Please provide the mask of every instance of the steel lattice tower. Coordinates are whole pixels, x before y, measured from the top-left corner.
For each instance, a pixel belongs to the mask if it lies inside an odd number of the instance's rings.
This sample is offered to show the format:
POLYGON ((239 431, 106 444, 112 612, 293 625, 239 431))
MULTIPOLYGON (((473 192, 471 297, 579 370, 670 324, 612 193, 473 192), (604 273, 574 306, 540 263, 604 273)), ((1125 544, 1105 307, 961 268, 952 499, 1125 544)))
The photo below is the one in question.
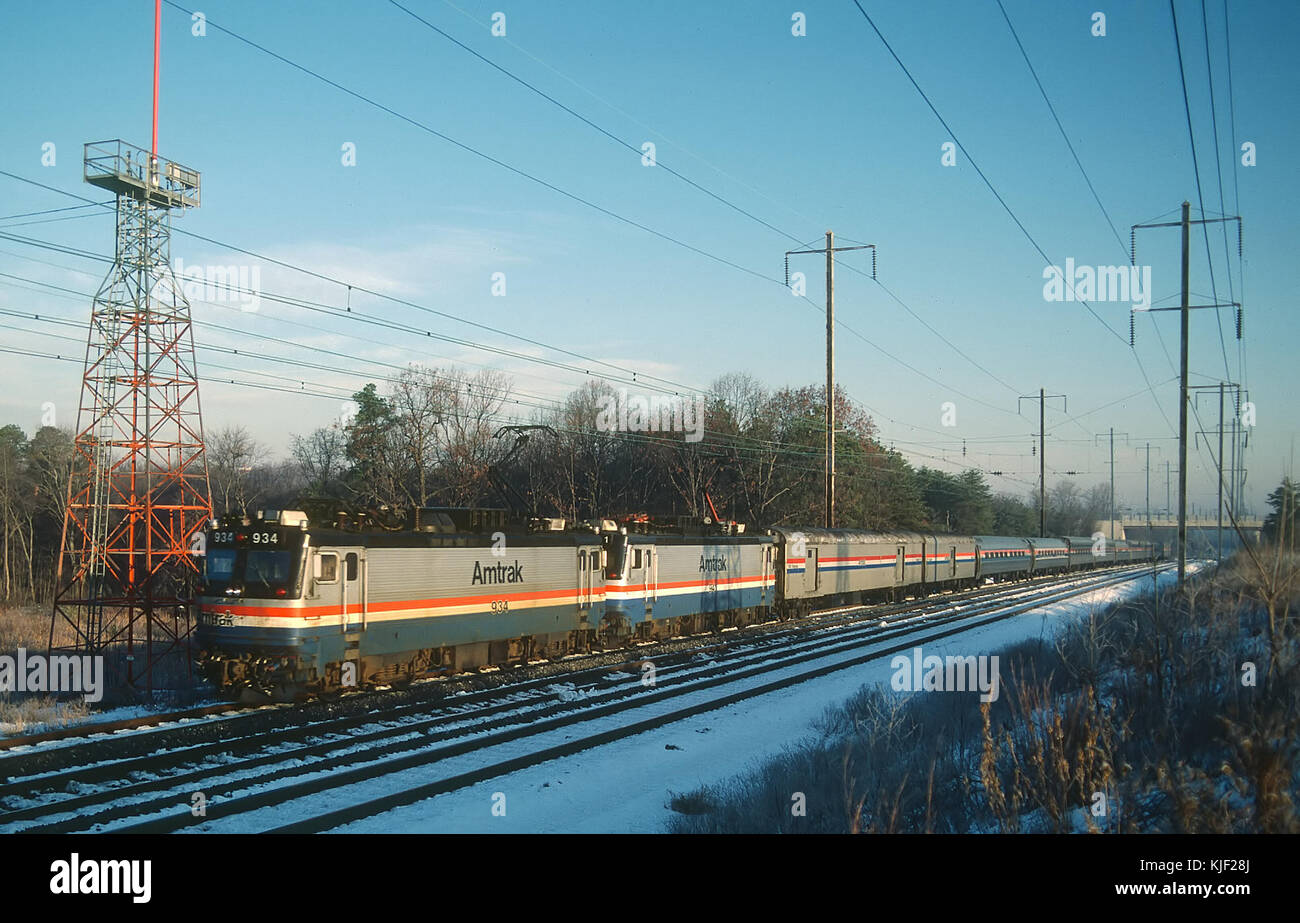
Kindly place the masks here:
POLYGON ((189 669, 190 601, 197 571, 196 544, 212 514, 189 305, 170 265, 170 211, 199 205, 199 174, 118 140, 85 145, 85 180, 116 194, 116 258, 93 301, 75 444, 50 637, 50 651, 104 656, 107 669, 118 681, 153 692, 156 666, 165 658, 184 657, 184 670, 189 669))

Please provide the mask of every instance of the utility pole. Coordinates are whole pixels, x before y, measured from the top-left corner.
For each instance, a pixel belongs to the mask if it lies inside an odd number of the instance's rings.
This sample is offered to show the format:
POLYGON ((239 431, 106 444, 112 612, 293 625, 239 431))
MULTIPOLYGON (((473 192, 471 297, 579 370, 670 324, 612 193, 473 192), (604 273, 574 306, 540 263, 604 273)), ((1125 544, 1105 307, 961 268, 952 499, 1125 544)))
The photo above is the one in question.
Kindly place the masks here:
MULTIPOLYGON (((1217 389, 1219 400, 1219 421, 1217 430, 1218 444, 1218 453, 1215 457, 1215 467, 1218 473, 1218 518, 1216 538, 1217 559, 1220 564, 1222 560, 1222 536, 1225 478, 1228 471, 1224 465, 1225 393, 1228 388, 1238 388, 1237 383, 1221 382, 1217 385, 1193 386, 1190 390, 1196 391, 1198 399, 1201 391, 1217 389)), ((1231 493, 1229 499, 1229 509, 1231 516, 1236 517, 1236 511, 1231 506, 1231 493)), ((1209 433, 1200 429, 1198 436, 1204 436, 1208 439, 1209 433)))
POLYGON ((826 261, 826 373, 825 510, 825 528, 834 528, 835 468, 834 314, 833 292, 834 286, 834 253, 843 251, 869 249, 873 251, 872 278, 876 278, 875 244, 835 248, 833 231, 827 230, 825 248, 810 250, 787 251, 785 255, 786 284, 789 288, 789 255, 825 253, 826 261))
POLYGON ((834 236, 832 230, 827 230, 826 235, 826 419, 826 444, 825 525, 828 530, 834 527, 835 469, 835 402, 834 379, 834 309, 833 302, 834 280, 834 236))
MULTIPOLYGON (((1154 541, 1154 527, 1151 513, 1150 498, 1150 458, 1152 446, 1150 441, 1146 441, 1144 446, 1134 448, 1139 452, 1145 452, 1145 518, 1148 540, 1154 541)), ((1155 446, 1156 452, 1162 452, 1161 446, 1155 446)))
POLYGON ((1247 512, 1245 498, 1245 452, 1251 443, 1251 432, 1242 423, 1242 409, 1243 395, 1245 400, 1251 399, 1251 391, 1239 385, 1236 389, 1236 408, 1232 416, 1232 427, 1237 431, 1240 443, 1239 454, 1232 465, 1234 469, 1232 498, 1235 504, 1229 508, 1234 516, 1238 515, 1238 506, 1242 507, 1243 516, 1247 512))
MULTIPOLYGON (((1150 441, 1146 441, 1144 449, 1145 453, 1146 500, 1146 519, 1149 526, 1151 523, 1150 500, 1150 455, 1152 447, 1150 441)), ((1160 445, 1154 448, 1158 452, 1162 452, 1160 445)))
POLYGON ((1181 299, 1180 322, 1180 366, 1179 497, 1178 554, 1177 577, 1179 591, 1183 590, 1186 574, 1186 492, 1187 432, 1188 378, 1188 359, 1190 292, 1189 287, 1190 265, 1190 203, 1185 200, 1181 207, 1181 299))
MULTIPOLYGON (((1040 537, 1046 537, 1045 465, 1045 400, 1059 398, 1063 400, 1063 411, 1068 413, 1068 400, 1065 394, 1045 395, 1045 389, 1041 388, 1037 399, 1040 405, 1039 449, 1040 469, 1040 537)), ((1024 400, 1035 400, 1034 395, 1018 397, 1018 414, 1020 409, 1020 402, 1024 400)))
POLYGON ((1234 397, 1234 410, 1232 418, 1232 437, 1230 469, 1231 473, 1228 501, 1228 506, 1234 518, 1238 517, 1237 467, 1238 433, 1237 427, 1240 411, 1240 388, 1238 384, 1234 397))
POLYGON ((1216 537, 1217 559, 1216 563, 1221 566, 1223 549, 1222 540, 1223 514, 1223 488, 1224 484, 1223 455, 1223 440, 1224 422, 1223 418, 1224 406, 1224 384, 1221 380, 1219 384, 1219 413, 1217 466, 1218 464, 1218 516, 1216 537))
MULTIPOLYGON (((1115 471, 1114 460, 1114 443, 1115 433, 1112 426, 1109 431, 1110 459, 1110 522, 1109 529, 1112 542, 1116 539, 1115 532, 1115 498, 1114 475, 1115 471)), ((1107 434, 1095 434, 1094 445, 1098 439, 1107 434)), ((1128 444, 1128 433, 1121 434, 1128 444)))
POLYGON ((1181 228, 1181 303, 1179 308, 1147 308, 1148 311, 1180 310, 1180 401, 1179 424, 1179 513, 1178 536, 1178 587, 1180 591, 1184 588, 1186 575, 1186 519, 1187 507, 1186 486, 1188 381, 1189 312, 1193 309, 1218 309, 1232 306, 1238 310, 1237 338, 1241 339, 1241 303, 1190 305, 1190 225, 1236 221, 1238 225, 1240 251, 1241 217, 1237 216, 1191 221, 1190 216, 1190 202, 1184 201, 1181 206, 1181 221, 1134 225, 1131 229, 1131 261, 1136 267, 1136 229, 1175 227, 1181 228))

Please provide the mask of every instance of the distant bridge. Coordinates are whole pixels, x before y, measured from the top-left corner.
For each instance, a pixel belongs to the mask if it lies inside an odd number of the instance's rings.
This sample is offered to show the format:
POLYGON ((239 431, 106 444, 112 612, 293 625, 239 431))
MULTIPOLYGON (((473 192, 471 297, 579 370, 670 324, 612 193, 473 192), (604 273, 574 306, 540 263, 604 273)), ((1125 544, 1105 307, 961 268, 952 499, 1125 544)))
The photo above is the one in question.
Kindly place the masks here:
MULTIPOLYGON (((1125 517, 1115 521, 1115 537, 1133 540, 1148 540, 1163 544, 1167 553, 1176 546, 1178 527, 1177 516, 1152 516, 1149 521, 1144 517, 1125 517)), ((1217 518, 1199 517, 1187 519, 1188 553, 1196 555, 1213 555, 1217 550, 1219 538, 1217 518)), ((1225 555, 1240 547, 1241 541, 1229 518, 1225 514, 1222 532, 1222 547, 1225 555)), ((1260 519, 1238 519, 1238 526, 1250 543, 1258 543, 1263 524, 1260 519)), ((1112 533, 1107 521, 1101 521, 1095 528, 1108 536, 1112 533)))

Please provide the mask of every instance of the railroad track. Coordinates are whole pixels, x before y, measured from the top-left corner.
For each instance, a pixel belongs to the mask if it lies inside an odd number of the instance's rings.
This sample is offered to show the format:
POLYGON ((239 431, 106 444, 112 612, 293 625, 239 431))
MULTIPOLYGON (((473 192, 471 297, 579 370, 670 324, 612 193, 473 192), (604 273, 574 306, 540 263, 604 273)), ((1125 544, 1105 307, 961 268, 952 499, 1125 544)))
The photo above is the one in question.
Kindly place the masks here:
POLYGON ((410 703, 370 715, 345 717, 127 760, 109 761, 7 782, 0 787, 0 799, 11 808, 0 816, 0 830, 49 833, 94 830, 153 833, 225 827, 228 819, 268 815, 256 828, 298 833, 322 830, 687 717, 952 634, 1151 572, 1146 566, 1038 584, 1018 584, 926 599, 922 604, 831 610, 790 628, 782 626, 759 637, 734 638, 724 660, 713 659, 724 647, 713 643, 654 656, 655 684, 643 685, 639 661, 617 665, 603 664, 557 678, 553 676, 450 698, 432 710, 427 703, 410 703), (294 800, 347 789, 351 803, 309 818, 279 823, 294 800), (395 793, 354 797, 378 779, 406 777, 395 793), (195 791, 204 794, 206 815, 198 818, 189 811, 195 791), (430 767, 449 768, 429 778, 430 767), (472 755, 475 765, 460 767, 472 755))
MULTIPOLYGON (((242 707, 227 703, 106 723, 89 724, 21 738, 11 738, 0 744, 0 775, 10 778, 10 784, 0 783, 0 799, 19 793, 11 780, 49 775, 52 783, 59 783, 78 767, 112 763, 148 771, 165 762, 165 754, 183 750, 201 755, 202 744, 236 745, 236 741, 266 739, 277 732, 290 737, 309 727, 347 726, 346 717, 360 719, 391 711, 394 715, 438 706, 457 694, 510 687, 524 690, 546 684, 551 677, 569 678, 587 662, 598 672, 603 665, 616 664, 626 652, 600 652, 531 664, 526 667, 440 677, 397 689, 365 690, 335 699, 315 700, 302 706, 278 705, 242 707)), ((793 623, 770 622, 743 628, 638 645, 634 650, 644 657, 673 657, 684 651, 724 649, 742 638, 747 641, 814 630, 820 627, 926 611, 948 600, 963 602, 1011 592, 1005 584, 867 607, 856 605, 821 610, 793 623)), ((1059 582, 1059 575, 1014 583, 1014 587, 1030 593, 1032 587, 1059 582)))
MULTIPOLYGON (((0 737, 0 774, 20 775, 37 765, 57 767, 77 758, 71 748, 98 748, 106 752, 104 759, 129 757, 197 742, 227 740, 234 735, 292 728, 339 713, 366 714, 399 700, 429 704, 465 688, 473 690, 486 685, 497 685, 550 670, 555 676, 569 673, 575 663, 611 661, 620 652, 599 652, 585 655, 572 655, 556 661, 539 661, 507 670, 495 668, 477 673, 453 674, 430 674, 406 686, 353 692, 339 698, 317 699, 304 705, 276 704, 243 705, 225 702, 107 722, 87 723, 28 735, 0 737), (70 753, 53 754, 51 744, 66 745, 70 753), (152 737, 122 732, 147 731, 152 737)), ((740 629, 746 635, 807 630, 821 625, 910 611, 919 604, 916 596, 899 603, 845 606, 816 611, 794 623, 766 622, 740 629)), ((919 598, 921 603, 937 599, 967 600, 1008 591, 1004 584, 919 598)), ((670 650, 701 644, 699 635, 637 645, 637 649, 650 648, 670 650)), ((1016 582, 1014 586, 1024 589, 1059 582, 1061 577, 1055 574, 1016 582)))

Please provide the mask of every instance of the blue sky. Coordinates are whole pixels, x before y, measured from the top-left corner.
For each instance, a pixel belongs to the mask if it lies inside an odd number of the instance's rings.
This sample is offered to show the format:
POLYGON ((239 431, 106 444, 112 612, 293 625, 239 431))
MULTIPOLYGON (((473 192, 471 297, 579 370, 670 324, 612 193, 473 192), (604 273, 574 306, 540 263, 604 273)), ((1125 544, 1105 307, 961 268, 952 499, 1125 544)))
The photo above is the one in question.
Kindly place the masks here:
MULTIPOLYGON (((919 464, 1015 472, 992 485, 1022 495, 1036 480, 1036 409, 1016 400, 1039 389, 1068 394, 1068 414, 1049 410, 1048 483, 1072 469, 1084 489, 1109 477, 1107 449, 1094 436, 1115 427, 1118 503, 1143 506, 1142 444, 1152 439, 1152 506, 1163 507, 1164 461, 1177 459, 1177 313, 1139 316, 1136 350, 1128 349, 1128 303, 1092 305, 1117 336, 1079 304, 1044 301, 1043 260, 960 152, 955 167, 941 165, 941 145, 952 140, 852 3, 619 3, 402 0, 406 7, 633 146, 655 142, 659 168, 501 74, 387 2, 251 3, 206 2, 207 35, 193 36, 190 16, 165 4, 159 153, 203 172, 203 204, 176 227, 557 347, 702 389, 721 372, 747 370, 770 386, 815 384, 824 376, 823 265, 817 257, 794 257, 792 268, 807 273, 809 304, 781 287, 783 252, 835 230, 838 238, 877 243, 879 280, 1001 383, 938 339, 869 279, 841 267, 836 288, 840 383, 875 415, 884 437, 919 464), (763 279, 653 236, 467 152, 229 37, 220 25, 448 136, 613 212, 768 278, 763 279), (790 236, 783 236, 667 173, 664 164, 790 236), (506 13, 506 36, 488 31, 495 11, 506 13), (791 35, 793 12, 806 14, 807 35, 791 35), (957 426, 942 426, 943 403, 955 404, 957 426), (506 296, 490 294, 495 272, 505 273, 506 296), (341 164, 344 143, 356 144, 356 166, 341 164)), ((863 7, 1052 264, 1124 264, 1130 226, 1198 202, 1168 3, 1002 1, 1122 241, 1116 240, 1054 124, 995 0, 863 2, 863 7), (1090 34, 1097 9, 1107 14, 1105 37, 1090 34)), ((1231 133, 1222 0, 1207 2, 1225 211, 1245 216, 1245 365, 1241 369, 1231 313, 1222 313, 1228 371, 1212 311, 1192 314, 1192 384, 1243 378, 1259 414, 1249 450, 1249 499, 1257 509, 1291 462, 1298 324, 1288 298, 1300 288, 1291 207, 1297 200, 1297 5, 1229 0, 1235 137, 1231 133), (1242 167, 1240 145, 1254 142, 1258 165, 1242 167)), ((0 170, 102 202, 107 196, 81 181, 81 143, 115 137, 148 145, 153 5, 146 0, 7 6, 0 31, 0 170), (45 143, 55 143, 56 165, 41 164, 45 143)), ((333 367, 308 371, 200 350, 200 364, 295 376, 330 394, 359 389, 373 360, 503 368, 524 394, 555 398, 582 383, 583 375, 450 343, 418 339, 265 301, 256 312, 195 302, 199 343, 238 345, 218 324, 335 350, 354 362, 263 343, 245 347, 333 367)), ((202 392, 207 427, 242 424, 274 449, 339 415, 338 401, 211 382, 202 392)), ((71 424, 79 386, 78 364, 0 354, 8 387, 0 391, 0 419, 36 429, 47 401, 71 424)), ((1200 2, 1176 1, 1206 211, 1221 210, 1200 2)), ((256 266, 263 290, 344 306, 346 288, 178 234, 172 252, 187 264, 256 266)), ((0 273, 86 292, 98 286, 103 264, 0 239, 0 273)), ((0 231, 106 254, 113 244, 107 209, 0 220, 0 231)), ((542 359, 576 359, 354 292, 355 311, 542 359)), ((0 276, 0 308, 86 321, 90 301, 0 276)), ((1154 298, 1177 304, 1178 230, 1140 231, 1138 261, 1151 267, 1154 298)), ((1 316, 0 341, 20 349, 80 355, 82 331, 1 316)), ((0 216, 75 205, 77 201, 0 175, 0 216)), ((1234 239, 1212 224, 1209 243, 1220 301, 1243 291, 1234 239)), ((1212 300, 1205 239, 1193 228, 1192 289, 1195 303, 1212 300)), ((1189 464, 1191 502, 1212 506, 1215 481, 1203 450, 1189 464)), ((1201 422, 1213 427, 1218 397, 1201 401, 1201 422)), ((849 253, 841 261, 869 270, 869 255, 849 253)))

